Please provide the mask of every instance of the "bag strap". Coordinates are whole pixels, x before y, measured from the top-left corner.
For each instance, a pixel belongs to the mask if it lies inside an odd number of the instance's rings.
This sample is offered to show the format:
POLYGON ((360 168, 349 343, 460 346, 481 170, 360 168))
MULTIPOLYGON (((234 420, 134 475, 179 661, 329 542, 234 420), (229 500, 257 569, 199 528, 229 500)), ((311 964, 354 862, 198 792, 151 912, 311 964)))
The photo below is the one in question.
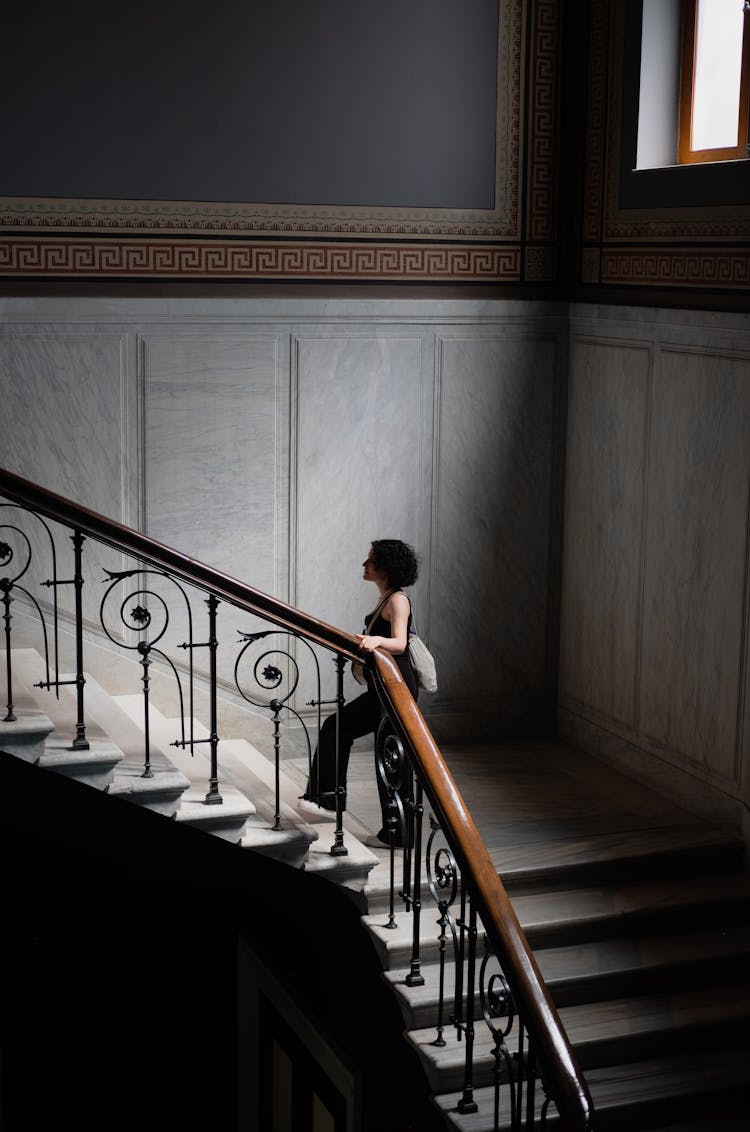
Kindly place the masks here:
POLYGON ((370 635, 371 628, 377 618, 378 615, 387 602, 394 593, 399 592, 400 591, 389 591, 381 600, 374 611, 367 625, 367 634, 370 635))
POLYGON ((381 610, 392 596, 397 593, 403 593, 409 603, 409 615, 407 627, 407 643, 410 635, 413 636, 417 635, 414 624, 411 601, 408 595, 401 589, 389 591, 381 600, 372 615, 366 627, 367 634, 370 634, 372 626, 381 610))

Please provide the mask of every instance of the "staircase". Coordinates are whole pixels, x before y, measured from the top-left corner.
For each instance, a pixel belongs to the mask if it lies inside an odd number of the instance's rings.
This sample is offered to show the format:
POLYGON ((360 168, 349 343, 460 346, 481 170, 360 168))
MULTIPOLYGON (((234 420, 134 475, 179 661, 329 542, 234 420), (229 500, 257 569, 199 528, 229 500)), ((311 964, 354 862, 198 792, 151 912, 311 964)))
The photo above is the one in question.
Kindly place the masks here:
MULTIPOLYGON (((643 1130, 693 1132, 750 1127, 750 877, 744 870, 744 842, 727 828, 690 824, 556 841, 523 855, 495 850, 502 877, 587 1080, 594 1101, 596 1132, 643 1130)), ((493 1056, 490 1032, 476 1008, 473 1084, 477 1112, 461 1116, 456 1107, 463 1090, 465 1045, 448 1024, 443 1032, 444 1046, 435 1046, 438 1017, 437 912, 428 891, 423 892, 422 924, 423 986, 410 988, 405 981, 412 949, 410 917, 400 914, 397 930, 386 929, 387 893, 370 882, 367 886, 369 925, 387 977, 399 1000, 409 1040, 418 1051, 432 1091, 449 1128, 483 1132, 494 1128, 493 1056)), ((510 1126, 506 1090, 500 1090, 500 1128, 510 1126)), ((554 1111, 549 1112, 547 1127, 555 1127, 554 1111)), ((470 791, 458 781, 471 806, 470 791)))
MULTIPOLYGON (((43 664, 35 649, 14 649, 13 666, 17 723, 0 724, 0 749, 92 785, 237 845, 311 871, 330 872, 333 823, 326 820, 318 824, 300 816, 295 808, 300 788, 281 772, 280 830, 275 830, 274 765, 245 739, 221 740, 221 805, 204 804, 209 787, 209 764, 203 748, 196 746, 194 755, 173 743, 181 734, 180 720, 167 718, 151 703, 148 714, 153 777, 143 778, 144 712, 142 695, 110 695, 90 673, 86 674, 87 751, 70 751, 71 721, 75 719, 74 688, 61 686, 59 698, 36 686, 43 664), (36 736, 36 746, 27 736, 36 736)), ((340 885, 360 891, 378 858, 352 834, 347 839, 348 855, 335 864, 334 879, 340 885)), ((195 739, 207 739, 207 729, 196 719, 193 723, 195 739)))
MULTIPOLYGON (((602 820, 590 835, 561 836, 563 821, 525 850, 512 851, 488 830, 485 837, 585 1074, 594 1100, 597 1130, 704 1131, 747 1128, 746 1106, 750 1098, 750 888, 741 839, 724 828, 685 822, 608 832, 602 820)), ((274 830, 274 766, 244 738, 221 739, 222 805, 204 805, 209 773, 206 757, 171 746, 180 726, 153 707, 149 713, 154 777, 142 778, 143 704, 140 696, 112 696, 87 675, 88 752, 68 751, 74 708, 72 688, 62 687, 59 700, 34 686, 41 662, 32 649, 13 652, 19 723, 0 725, 0 748, 52 771, 72 777, 248 850, 281 860, 292 867, 323 874, 357 899, 386 981, 401 1007, 406 1039, 417 1054, 446 1128, 484 1132, 494 1127, 493 1053, 489 1030, 477 1011, 473 1079, 477 1112, 461 1115, 456 1108, 464 1087, 464 1044, 444 1017, 443 1046, 435 1046, 438 1011, 437 913, 426 885, 422 893, 422 987, 405 984, 412 951, 412 916, 397 906, 397 927, 387 928, 389 853, 369 850, 357 836, 361 824, 347 816, 347 857, 331 857, 332 822, 311 823, 298 815, 299 767, 281 777, 281 830, 274 830)), ((508 1127, 507 1090, 500 1090, 500 1127, 508 1127)), ((555 1127, 555 1113, 551 1110, 546 1127, 555 1127)), ((207 734, 196 722, 196 737, 207 734)), ((465 794, 471 806, 471 781, 465 794)))

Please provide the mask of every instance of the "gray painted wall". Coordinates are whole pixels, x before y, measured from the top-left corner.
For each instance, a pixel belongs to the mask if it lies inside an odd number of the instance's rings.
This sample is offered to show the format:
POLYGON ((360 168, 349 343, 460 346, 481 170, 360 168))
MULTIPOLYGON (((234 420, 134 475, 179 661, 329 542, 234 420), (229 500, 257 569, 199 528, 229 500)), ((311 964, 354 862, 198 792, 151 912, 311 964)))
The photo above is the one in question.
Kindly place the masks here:
MULTIPOLYGON (((556 652, 559 641, 559 728, 565 737, 621 764, 710 815, 738 820, 750 800, 748 701, 750 448, 750 317, 720 313, 490 301, 7 299, 0 304, 0 395, 4 407, 3 464, 148 533, 344 628, 357 632, 374 595, 359 567, 372 537, 401 537, 417 545, 423 569, 413 594, 418 627, 437 653, 441 690, 422 702, 438 738, 450 739, 503 727, 509 718, 548 719, 555 702, 556 652), (564 501, 562 578, 557 554, 564 501)), ((247 625, 223 607, 219 639, 229 642, 247 625)), ((85 597, 92 625, 99 602, 93 582, 85 597)), ((88 548, 93 563, 115 565, 112 554, 88 548)), ((225 660, 220 675, 229 684, 232 664, 225 660)), ((323 665, 330 690, 333 666, 323 665)))
POLYGON ((750 320, 747 316, 576 305, 571 314, 570 364, 560 679, 561 728, 564 735, 677 792, 689 806, 720 817, 742 818, 750 801, 748 699, 748 510, 750 502, 750 320))
MULTIPOLYGON (((564 308, 509 302, 346 301, 8 300, 1 304, 0 395, 7 412, 3 463, 11 469, 93 507, 343 628, 359 632, 375 590, 361 579, 361 564, 373 537, 400 537, 416 545, 423 567, 413 594, 417 626, 437 654, 440 689, 424 703, 439 737, 480 734, 519 718, 554 720, 555 637, 551 630, 561 493, 559 401, 564 373, 567 334, 564 308)), ((236 629, 258 628, 222 606, 219 639, 236 642, 236 629)), ((87 613, 93 627, 100 598, 87 586, 87 613)), ((233 653, 222 662, 221 677, 230 684, 233 653)), ((173 634, 182 641, 185 628, 177 615, 173 634)), ((86 548, 98 569, 102 551, 86 548)), ((330 692, 334 668, 323 666, 330 692)))

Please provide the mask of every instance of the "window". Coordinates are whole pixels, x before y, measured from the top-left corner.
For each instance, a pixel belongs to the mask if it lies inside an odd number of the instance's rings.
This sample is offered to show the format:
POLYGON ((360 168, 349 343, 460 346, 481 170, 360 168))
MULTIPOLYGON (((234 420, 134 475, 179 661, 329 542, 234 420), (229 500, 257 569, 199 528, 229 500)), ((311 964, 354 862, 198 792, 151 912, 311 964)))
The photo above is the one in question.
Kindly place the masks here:
POLYGON ((743 0, 685 0, 684 11, 679 123, 679 163, 710 162, 743 158, 747 156, 750 92, 750 4, 743 0))

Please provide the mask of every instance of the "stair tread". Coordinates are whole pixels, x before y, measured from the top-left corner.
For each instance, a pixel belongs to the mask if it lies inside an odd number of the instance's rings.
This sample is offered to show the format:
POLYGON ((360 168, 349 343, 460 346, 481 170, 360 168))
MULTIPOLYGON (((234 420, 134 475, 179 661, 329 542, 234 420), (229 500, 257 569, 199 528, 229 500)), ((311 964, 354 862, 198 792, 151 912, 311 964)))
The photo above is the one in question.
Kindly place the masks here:
MULTIPOLYGON (((707 1094, 720 1093, 729 1088, 744 1088, 750 1097, 748 1070, 750 1062, 750 1048, 725 1051, 709 1051, 641 1061, 589 1070, 586 1077, 595 1110, 600 1122, 604 1122, 607 1113, 621 1106, 636 1106, 645 1107, 658 1101, 666 1101, 690 1103, 691 1099, 707 1094)), ((454 1090, 436 1096, 435 1101, 443 1112, 450 1115, 451 1124, 467 1132, 487 1132, 492 1126, 494 1088, 486 1086, 474 1090, 474 1099, 478 1107, 477 1114, 459 1115, 455 1110, 458 1097, 454 1090)), ((747 1115, 744 1124, 717 1122, 715 1114, 711 1122, 700 1121, 661 1128, 661 1132, 700 1132, 726 1127, 730 1129, 747 1127, 747 1115)), ((500 1128, 507 1126, 509 1115, 507 1088, 500 1088, 500 1128)))
POLYGON ((527 935, 540 934, 566 924, 579 930, 603 921, 610 924, 634 918, 644 913, 666 915, 685 909, 725 902, 736 905, 750 901, 750 874, 738 873, 682 877, 650 883, 611 886, 601 885, 516 896, 513 900, 515 911, 527 935))
MULTIPOLYGON (((656 911, 662 916, 678 911, 695 910, 720 903, 743 907, 750 906, 750 873, 734 873, 726 875, 683 878, 651 884, 556 890, 546 893, 516 896, 513 905, 524 932, 531 943, 542 954, 541 941, 607 926, 610 935, 623 935, 629 926, 628 921, 656 911)), ((413 928, 410 914, 400 907, 395 912, 397 928, 386 929, 386 912, 369 913, 362 918, 376 939, 386 958, 391 957, 397 963, 405 948, 411 950, 413 928)), ((420 922, 420 940, 429 955, 437 946, 435 925, 437 910, 423 907, 420 922)))
POLYGON ((487 835, 487 848, 508 890, 537 881, 548 882, 564 874, 593 867, 600 871, 610 873, 615 865, 634 866, 645 863, 651 866, 660 858, 676 859, 688 853, 705 857, 709 849, 741 851, 743 844, 741 836, 726 825, 706 824, 699 827, 687 823, 683 825, 659 826, 639 826, 630 830, 619 829, 615 832, 553 840, 546 836, 538 844, 526 843, 513 847, 493 844, 492 833, 487 835))
MULTIPOLYGON (((666 971, 673 967, 683 974, 686 966, 693 967, 699 960, 702 965, 750 956, 750 925, 738 925, 727 929, 641 939, 618 938, 557 948, 543 948, 535 950, 535 957, 553 1000, 562 988, 575 983, 581 1000, 585 1000, 588 985, 607 976, 622 978, 631 974, 634 982, 646 972, 659 974, 663 978, 666 971)), ((420 967, 424 984, 413 988, 405 984, 405 970, 394 970, 383 973, 400 1000, 406 1017, 414 1020, 414 1025, 425 1026, 435 1021, 439 998, 439 966, 429 961, 420 967), (420 1015, 427 1020, 420 1022, 416 1020, 420 1015)), ((444 1001, 449 1004, 454 989, 453 966, 450 962, 445 972, 444 1001)))
MULTIPOLYGON (((713 1025, 750 1021, 750 985, 741 984, 722 988, 704 988, 688 991, 637 997, 561 1008, 559 1012, 561 1022, 581 1064, 586 1069, 586 1050, 594 1045, 599 1053, 604 1042, 615 1044, 621 1040, 645 1042, 651 1037, 667 1033, 677 1035, 713 1025)), ((460 1078, 465 1057, 465 1043, 458 1040, 453 1027, 446 1027, 443 1035, 444 1047, 434 1047, 435 1027, 409 1031, 409 1038, 428 1063, 431 1077, 435 1079, 447 1074, 460 1078)), ((482 1023, 475 1026, 474 1048, 475 1058, 475 1077, 481 1080, 483 1065, 486 1071, 492 1064, 492 1036, 487 1026, 482 1023)), ((587 1080, 594 1069, 587 1069, 587 1080)), ((513 1038, 507 1043, 513 1048, 513 1038)))

